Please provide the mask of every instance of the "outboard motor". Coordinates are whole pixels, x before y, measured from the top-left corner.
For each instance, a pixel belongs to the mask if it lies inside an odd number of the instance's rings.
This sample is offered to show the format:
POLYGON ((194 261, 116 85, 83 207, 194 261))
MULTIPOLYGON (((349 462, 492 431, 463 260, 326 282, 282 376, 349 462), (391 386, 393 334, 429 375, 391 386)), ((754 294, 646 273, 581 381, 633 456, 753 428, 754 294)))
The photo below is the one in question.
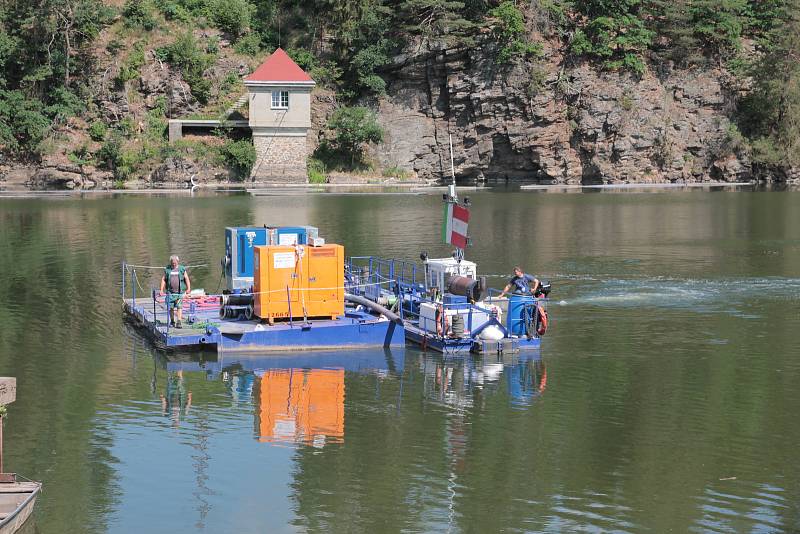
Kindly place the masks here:
POLYGON ((547 298, 551 290, 551 285, 550 281, 542 280, 539 286, 533 296, 537 298, 547 298))

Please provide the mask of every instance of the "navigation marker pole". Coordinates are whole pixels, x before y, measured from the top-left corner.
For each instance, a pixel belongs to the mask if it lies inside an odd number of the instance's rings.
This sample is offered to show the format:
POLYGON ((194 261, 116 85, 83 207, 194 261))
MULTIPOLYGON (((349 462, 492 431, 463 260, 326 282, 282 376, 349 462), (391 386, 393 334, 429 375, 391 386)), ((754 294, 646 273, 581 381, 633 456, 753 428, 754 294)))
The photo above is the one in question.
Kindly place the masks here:
POLYGON ((443 230, 443 241, 456 247, 454 257, 459 263, 464 257, 464 250, 468 243, 467 233, 469 217, 468 200, 465 196, 465 206, 459 205, 456 189, 456 179, 454 169, 454 159, 452 141, 452 134, 449 139, 452 181, 449 187, 448 193, 444 195, 445 206, 443 230))

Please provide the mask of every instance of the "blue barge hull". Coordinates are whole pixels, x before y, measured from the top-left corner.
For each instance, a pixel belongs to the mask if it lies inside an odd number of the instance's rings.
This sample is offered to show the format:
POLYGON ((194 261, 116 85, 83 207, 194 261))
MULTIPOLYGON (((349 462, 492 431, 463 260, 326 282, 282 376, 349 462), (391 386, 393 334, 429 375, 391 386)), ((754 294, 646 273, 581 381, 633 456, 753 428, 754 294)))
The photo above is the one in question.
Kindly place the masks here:
POLYGON ((211 306, 198 307, 184 306, 184 328, 172 328, 167 326, 167 312, 162 301, 124 299, 123 312, 162 349, 216 349, 220 351, 280 351, 313 350, 374 347, 401 347, 405 345, 405 333, 403 327, 384 318, 365 312, 348 309, 344 315, 334 319, 313 319, 306 322, 301 320, 277 323, 271 326, 252 321, 219 318, 219 307, 211 306))
POLYGON ((537 337, 512 337, 494 341, 474 339, 469 337, 456 339, 432 335, 414 325, 406 325, 405 330, 406 339, 418 345, 424 350, 433 350, 446 354, 462 354, 470 352, 479 353, 514 353, 527 350, 534 350, 540 348, 541 339, 537 337))

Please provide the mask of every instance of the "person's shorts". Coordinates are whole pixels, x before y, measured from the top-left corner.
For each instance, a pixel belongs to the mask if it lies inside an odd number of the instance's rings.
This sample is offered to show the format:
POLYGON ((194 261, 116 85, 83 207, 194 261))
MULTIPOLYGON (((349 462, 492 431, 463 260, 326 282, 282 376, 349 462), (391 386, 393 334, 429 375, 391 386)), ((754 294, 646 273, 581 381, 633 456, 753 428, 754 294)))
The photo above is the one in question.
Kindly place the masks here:
POLYGON ((182 302, 183 294, 178 294, 168 293, 167 298, 168 308, 175 309, 182 309, 182 302))

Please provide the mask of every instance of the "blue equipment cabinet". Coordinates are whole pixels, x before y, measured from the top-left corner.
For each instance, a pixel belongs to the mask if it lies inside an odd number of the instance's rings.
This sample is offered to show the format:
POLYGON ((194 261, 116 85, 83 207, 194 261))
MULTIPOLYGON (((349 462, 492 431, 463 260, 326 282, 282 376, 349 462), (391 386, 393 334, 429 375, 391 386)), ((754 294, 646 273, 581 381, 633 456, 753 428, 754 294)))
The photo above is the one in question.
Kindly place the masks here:
POLYGON ((222 262, 225 273, 227 289, 231 291, 239 289, 247 290, 252 287, 254 274, 254 247, 265 245, 288 245, 299 244, 306 245, 310 238, 318 238, 318 228, 309 226, 281 227, 263 227, 226 227, 225 232, 225 257, 222 262))
POLYGON ((263 227, 226 227, 225 232, 225 257, 223 261, 225 272, 227 289, 232 290, 252 287, 254 271, 254 246, 267 245, 267 230, 263 227))

